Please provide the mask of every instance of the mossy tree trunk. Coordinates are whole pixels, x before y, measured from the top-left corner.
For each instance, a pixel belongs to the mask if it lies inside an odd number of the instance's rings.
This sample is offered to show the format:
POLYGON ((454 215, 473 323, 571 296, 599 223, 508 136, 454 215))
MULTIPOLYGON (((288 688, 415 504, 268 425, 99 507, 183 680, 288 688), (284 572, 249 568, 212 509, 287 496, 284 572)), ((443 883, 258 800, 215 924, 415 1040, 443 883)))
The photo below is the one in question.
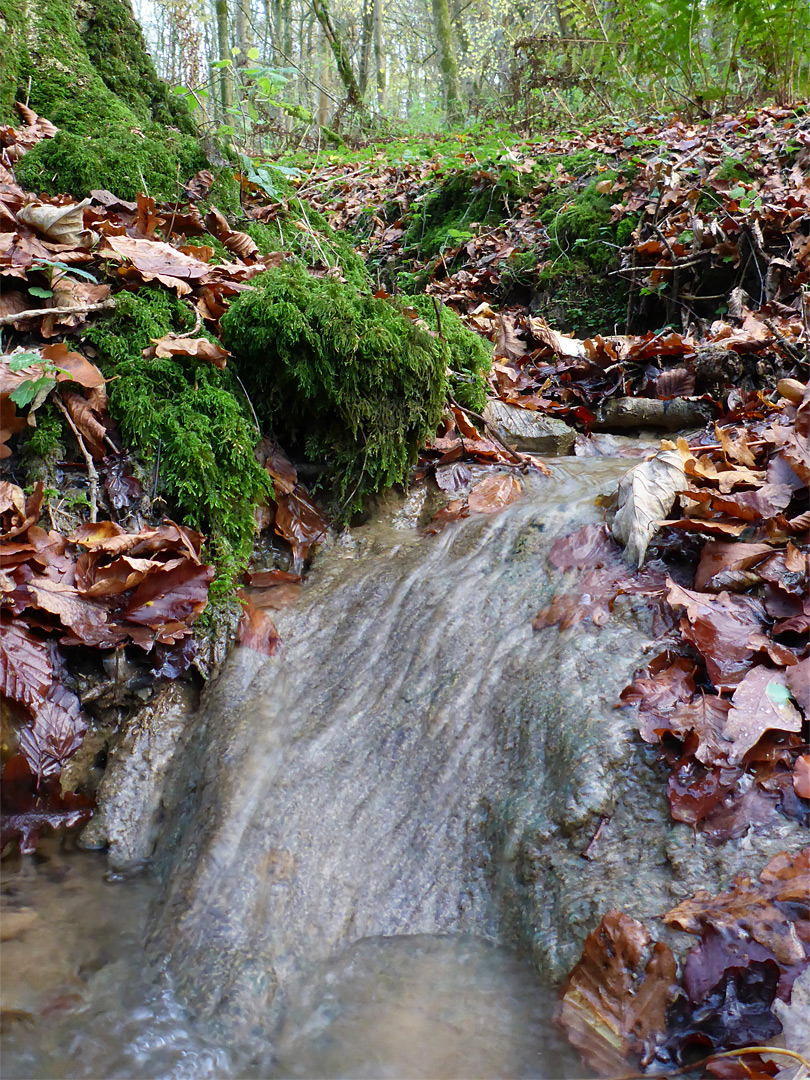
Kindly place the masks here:
POLYGON ((448 0, 432 0, 435 27, 439 44, 440 62, 448 122, 452 124, 458 122, 462 116, 462 105, 457 58, 455 53, 449 9, 448 0))
POLYGON ((362 96, 342 37, 335 25, 328 5, 327 0, 312 0, 312 6, 316 16, 321 25, 334 57, 342 81, 345 88, 348 102, 351 107, 358 108, 362 105, 362 96))
POLYGON ((55 139, 42 141, 21 160, 14 170, 19 182, 31 189, 85 196, 92 188, 107 188, 128 199, 146 188, 151 195, 176 196, 179 186, 207 163, 196 137, 187 109, 158 77, 128 0, 0 0, 0 29, 3 33, 3 47, 0 51, 0 121, 19 122, 13 102, 28 99, 30 107, 61 129, 55 139))

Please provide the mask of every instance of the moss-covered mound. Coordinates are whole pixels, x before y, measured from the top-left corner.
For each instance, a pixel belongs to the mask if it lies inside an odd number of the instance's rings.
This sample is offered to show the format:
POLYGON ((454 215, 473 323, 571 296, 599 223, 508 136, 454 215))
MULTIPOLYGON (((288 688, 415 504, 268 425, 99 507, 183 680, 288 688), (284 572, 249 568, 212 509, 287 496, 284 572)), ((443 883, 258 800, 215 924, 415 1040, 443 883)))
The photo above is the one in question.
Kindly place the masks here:
POLYGON ((482 412, 486 404, 488 389, 485 376, 491 369, 493 349, 490 343, 466 327, 460 317, 451 309, 443 305, 439 306, 440 326, 435 304, 431 296, 422 294, 406 298, 405 302, 413 307, 434 332, 440 332, 447 349, 447 361, 450 372, 449 379, 451 396, 461 405, 476 412, 482 412))
POLYGON ((0 0, 0 26, 7 42, 0 61, 0 117, 16 123, 12 102, 27 95, 31 108, 61 128, 57 138, 41 141, 14 169, 20 183, 31 189, 84 196, 94 188, 108 188, 123 198, 133 198, 145 188, 154 196, 170 198, 178 194, 178 187, 207 163, 194 134, 188 115, 159 79, 127 0, 86 0, 79 4, 66 0, 0 0))
POLYGON ((230 370, 219 371, 209 363, 190 359, 145 359, 141 351, 167 332, 188 329, 193 320, 187 308, 166 291, 141 287, 138 293, 119 293, 114 314, 88 328, 84 338, 98 349, 97 362, 109 379, 110 413, 119 423, 126 443, 138 450, 158 471, 158 491, 183 512, 184 520, 207 533, 211 556, 220 568, 213 595, 225 595, 250 555, 254 533, 253 509, 258 498, 272 494, 271 482, 252 454, 258 435, 243 394, 230 370))
POLYGON ((403 238, 403 251, 426 259, 447 247, 457 247, 472 236, 470 225, 474 223, 498 223, 510 214, 508 208, 529 192, 533 184, 532 174, 519 173, 509 167, 494 165, 487 169, 475 166, 452 172, 439 186, 431 186, 425 196, 412 207, 409 226, 403 238))
POLYGON ((315 277, 297 264, 288 264, 254 279, 255 291, 240 294, 222 320, 225 343, 239 361, 239 370, 262 420, 272 426, 286 445, 323 464, 335 485, 335 509, 343 517, 359 506, 362 495, 405 481, 419 444, 436 431, 447 391, 446 352, 443 343, 384 299, 378 299, 332 277, 315 277))
POLYGON ((244 230, 253 238, 262 254, 278 251, 292 252, 308 266, 320 266, 325 269, 338 269, 347 282, 362 290, 370 287, 371 279, 364 260, 346 237, 332 229, 325 216, 314 209, 306 200, 290 195, 287 212, 266 223, 258 222, 248 223, 244 230))

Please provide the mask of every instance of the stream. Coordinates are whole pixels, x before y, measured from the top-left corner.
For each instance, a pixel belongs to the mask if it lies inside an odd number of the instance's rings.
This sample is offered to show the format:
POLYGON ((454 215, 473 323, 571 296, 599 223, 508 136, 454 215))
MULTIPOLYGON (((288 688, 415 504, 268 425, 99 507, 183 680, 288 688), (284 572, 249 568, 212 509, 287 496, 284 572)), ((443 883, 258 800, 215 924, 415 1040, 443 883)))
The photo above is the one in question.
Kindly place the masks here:
POLYGON ((102 855, 61 850, 51 841, 38 856, 13 859, 5 869, 0 904, 3 938, 2 1074, 5 1080, 60 1080, 64 1078, 219 1080, 226 1078, 375 1078, 546 1077, 575 1078, 586 1074, 550 1022, 556 992, 539 981, 529 965, 510 952, 473 938, 425 935, 363 940, 317 971, 292 1004, 274 1043, 247 1054, 236 1044, 227 1045, 190 1019, 172 991, 170 978, 159 966, 144 964, 143 943, 158 886, 149 874, 126 880, 111 878, 102 855))
POLYGON ((295 607, 276 613, 283 646, 274 658, 236 647, 194 713, 162 720, 157 705, 143 737, 111 756, 93 834, 110 844, 109 856, 45 846, 39 856, 3 861, 3 1077, 30 1080, 64 1077, 343 1078, 582 1077, 586 1072, 551 1024, 555 989, 580 956, 584 936, 614 907, 648 924, 698 886, 717 892, 730 877, 792 842, 793 822, 715 849, 688 827, 671 825, 656 753, 639 741, 633 716, 615 707, 620 692, 646 658, 656 635, 648 607, 636 597, 619 597, 608 625, 531 631, 532 617, 566 583, 547 560, 553 540, 602 517, 593 500, 632 465, 625 457, 553 460, 551 477, 524 477, 525 496, 494 516, 474 515, 427 538, 419 533, 420 493, 381 501, 365 523, 322 546, 295 607), (127 852, 148 855, 147 872, 127 873, 127 852))

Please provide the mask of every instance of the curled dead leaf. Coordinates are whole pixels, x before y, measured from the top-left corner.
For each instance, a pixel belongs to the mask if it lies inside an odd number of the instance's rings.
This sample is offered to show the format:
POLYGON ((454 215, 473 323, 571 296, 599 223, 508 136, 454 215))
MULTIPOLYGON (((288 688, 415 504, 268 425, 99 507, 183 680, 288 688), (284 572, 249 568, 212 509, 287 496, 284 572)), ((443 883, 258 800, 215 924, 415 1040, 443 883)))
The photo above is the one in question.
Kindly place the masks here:
POLYGON ((618 508, 612 526, 612 535, 625 549, 626 559, 641 568, 650 541, 674 503, 676 495, 686 484, 682 456, 677 450, 666 450, 629 470, 619 483, 617 498, 618 508))
POLYGON ((144 357, 156 356, 160 358, 179 357, 192 357, 208 361, 220 370, 224 369, 228 358, 231 354, 217 343, 205 338, 190 338, 168 334, 159 339, 153 339, 153 347, 144 351, 144 357))
POLYGON ((90 198, 76 204, 58 205, 37 203, 24 206, 16 213, 19 221, 30 226, 55 243, 77 248, 89 248, 98 240, 98 234, 84 228, 83 217, 83 210, 93 202, 90 198))

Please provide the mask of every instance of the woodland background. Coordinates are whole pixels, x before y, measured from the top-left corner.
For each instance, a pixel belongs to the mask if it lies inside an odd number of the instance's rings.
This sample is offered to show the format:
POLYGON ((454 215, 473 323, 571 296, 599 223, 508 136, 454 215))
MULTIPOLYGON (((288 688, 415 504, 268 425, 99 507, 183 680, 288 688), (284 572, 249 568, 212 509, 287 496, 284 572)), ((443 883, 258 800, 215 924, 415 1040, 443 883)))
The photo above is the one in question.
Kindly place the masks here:
POLYGON ((230 124, 255 153, 315 139, 321 129, 360 132, 387 124, 399 135, 404 124, 415 133, 484 120, 506 121, 528 135, 560 122, 677 111, 701 117, 773 98, 780 104, 806 97, 810 88, 810 6, 803 0, 449 0, 135 0, 134 9, 144 27, 160 76, 185 91, 196 119, 204 125, 230 124))

